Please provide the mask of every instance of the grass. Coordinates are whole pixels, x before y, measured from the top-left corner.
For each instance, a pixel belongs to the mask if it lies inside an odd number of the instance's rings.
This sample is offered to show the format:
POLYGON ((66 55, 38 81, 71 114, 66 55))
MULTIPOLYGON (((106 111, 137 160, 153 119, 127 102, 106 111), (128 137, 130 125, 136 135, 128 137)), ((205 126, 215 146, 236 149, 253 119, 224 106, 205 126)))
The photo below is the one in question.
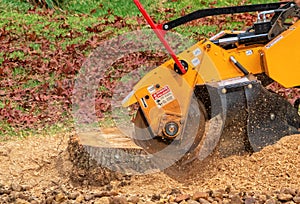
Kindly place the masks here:
MULTIPOLYGON (((115 16, 127 17, 126 20, 127 24, 137 26, 138 24, 132 17, 141 15, 132 0, 127 0, 123 1, 117 0, 89 0, 83 1, 75 0, 63 1, 60 5, 62 10, 58 10, 52 15, 40 15, 36 13, 28 13, 28 10, 34 7, 23 0, 0 0, 0 27, 12 33, 19 34, 24 34, 26 30, 33 35, 47 39, 49 41, 51 50, 56 50, 56 43, 62 38, 60 37, 69 35, 70 31, 75 31, 80 34, 72 39, 66 39, 60 44, 65 49, 68 45, 84 43, 88 39, 95 34, 87 31, 86 27, 91 27, 98 23, 113 22, 115 16)), ((210 4, 213 0, 202 1, 196 0, 182 0, 178 1, 164 0, 140 0, 145 8, 155 20, 169 21, 180 16, 182 11, 188 13, 199 9, 208 8, 210 4), (171 13, 171 17, 166 17, 171 13)), ((54 134, 59 132, 64 129, 69 130, 73 125, 72 121, 67 120, 65 123, 47 126, 47 124, 43 130, 25 129, 17 132, 8 122, 0 121, 0 142, 9 138, 17 136, 21 138, 40 133, 41 132, 54 134)), ((200 35, 210 33, 214 33, 218 31, 218 27, 214 25, 208 26, 177 27, 174 31, 189 37, 194 38, 200 35)), ((24 60, 28 57, 21 49, 10 53, 4 53, 0 51, 0 67, 2 63, 4 55, 8 55, 8 59, 15 59, 24 60)), ((13 75, 15 80, 23 79, 29 72, 23 66, 13 67, 13 75)), ((104 26, 103 32, 112 31, 115 36, 131 31, 127 26, 120 29, 113 26, 104 26)), ((40 53, 42 43, 28 40, 24 39, 21 43, 27 43, 29 47, 40 53)), ((33 88, 45 83, 32 79, 20 85, 24 88, 33 88)), ((238 4, 236 0, 220 0, 213 6, 229 6, 238 4)), ((272 0, 248 0, 248 4, 265 3, 278 1, 272 0)), ((56 80, 54 73, 50 73, 50 78, 48 81, 51 89, 54 85, 56 80)), ((100 123, 105 126, 110 126, 113 122, 108 119, 100 123)), ((239 27, 240 24, 234 22, 227 28, 239 27)), ((0 108, 3 108, 5 104, 0 101, 0 108)), ((99 87, 100 90, 106 91, 106 87, 99 87)), ((87 56, 90 51, 83 51, 87 56)), ((15 108, 19 110, 23 110, 19 107, 15 108)))
POLYGON ((15 59, 24 60, 25 59, 25 55, 23 51, 15 51, 9 54, 9 58, 14 60, 15 59))
POLYGON ((27 75, 27 70, 23 67, 15 67, 13 70, 13 76, 16 77, 21 78, 27 75))
POLYGON ((24 86, 22 87, 26 89, 27 88, 33 88, 38 86, 42 83, 41 82, 37 80, 31 79, 32 80, 28 80, 27 83, 26 83, 21 86, 24 86))
MULTIPOLYGON (((104 1, 90 0, 86 1, 70 0, 61 5, 65 9, 71 12, 89 14, 97 17, 106 15, 109 9, 113 14, 124 17, 127 16, 136 16, 141 14, 139 12, 132 0, 118 1, 120 0, 102 0, 104 1), (93 10, 92 14, 91 13, 92 9, 93 10)), ((165 8, 171 9, 178 13, 177 18, 180 14, 180 12, 183 8, 187 12, 191 12, 195 10, 209 7, 210 3, 214 2, 214 0, 201 1, 197 0, 183 0, 177 1, 163 0, 165 1, 157 0, 141 0, 141 2, 150 14, 155 14, 155 16, 164 17, 166 13, 164 12, 158 12, 160 9, 165 8)), ((213 6, 228 6, 237 4, 237 0, 220 0, 213 6)), ((260 3, 277 2, 273 0, 252 0, 248 3, 255 4, 260 3)))
MULTIPOLYGON (((87 32, 86 27, 94 24, 98 22, 97 18, 94 17, 86 18, 74 15, 67 16, 65 22, 62 21, 56 22, 49 16, 43 16, 36 14, 29 14, 19 13, 15 11, 11 11, 9 12, 2 12, 0 16, 0 27, 5 27, 6 31, 11 31, 15 33, 23 33, 23 28, 29 29, 29 32, 38 36, 42 36, 51 42, 55 42, 62 36, 68 35, 71 29, 82 34, 76 39, 70 39, 69 41, 65 41, 63 44, 65 46, 78 42, 83 42, 94 34, 87 32), (64 29, 60 28, 64 22, 69 25, 69 29, 64 29)), ((16 57, 24 57, 20 51, 9 54, 11 58, 16 57)), ((33 42, 28 45, 38 51, 41 45, 33 42)), ((56 18, 61 14, 56 14, 56 18)))
MULTIPOLYGON (((108 19, 114 20, 114 15, 123 17, 142 16, 131 0, 122 1, 116 0, 107 1, 109 0, 100 1, 94 0, 82 1, 74 0, 66 1, 61 4, 63 10, 69 12, 66 14, 59 11, 52 17, 35 14, 27 14, 26 11, 33 6, 20 0, 15 0, 11 1, 7 0, 3 0, 0 3, 0 27, 2 27, 10 22, 10 26, 6 27, 7 30, 13 30, 22 33, 25 26, 37 35, 45 36, 50 42, 55 42, 61 36, 69 35, 68 34, 70 30, 75 30, 82 34, 79 38, 64 42, 63 47, 72 44, 72 43, 83 42, 94 34, 87 32, 86 27, 91 26, 102 21, 104 16, 108 19), (62 22, 56 22, 55 18, 60 18, 62 14, 66 19, 64 23, 70 27, 65 29, 61 28, 62 22), (77 14, 86 14, 89 16, 81 16, 77 14), (107 12, 111 10, 111 14, 107 12), (95 9, 92 13, 90 12, 95 9)), ((213 0, 208 0, 203 4, 196 0, 167 1, 153 0, 141 0, 144 6, 151 16, 158 20, 168 21, 180 16, 182 9, 187 13, 200 9, 208 7, 213 0), (169 8, 175 15, 170 19, 166 19, 168 12, 162 11, 162 8, 169 8)), ((129 31, 128 28, 116 29, 113 27, 107 26, 104 31, 114 31, 117 35, 129 31)), ((222 6, 237 5, 236 1, 232 0, 222 0, 217 2, 216 6, 222 6)), ((209 27, 202 27, 195 33, 202 32, 200 33, 214 32, 216 29, 209 27)), ((194 33, 195 29, 187 31, 182 27, 177 31, 180 33, 186 34, 194 33)), ((258 3, 275 2, 264 0, 260 1, 256 0, 252 0, 251 3, 258 3)), ((38 50, 40 45, 36 44, 31 44, 30 46, 38 50)), ((129 19, 127 23, 135 25, 136 22, 129 19)))
POLYGON ((0 5, 0 11, 12 12, 13 11, 25 12, 29 9, 33 7, 33 6, 22 0, 1 0, 0 5))
POLYGON ((47 125, 42 129, 29 129, 17 130, 10 125, 9 123, 2 121, 0 121, 0 142, 3 142, 18 139, 23 139, 28 137, 37 136, 45 136, 49 135, 50 136, 60 134, 69 133, 73 131, 73 121, 66 121, 62 123, 58 123, 53 125, 47 125))

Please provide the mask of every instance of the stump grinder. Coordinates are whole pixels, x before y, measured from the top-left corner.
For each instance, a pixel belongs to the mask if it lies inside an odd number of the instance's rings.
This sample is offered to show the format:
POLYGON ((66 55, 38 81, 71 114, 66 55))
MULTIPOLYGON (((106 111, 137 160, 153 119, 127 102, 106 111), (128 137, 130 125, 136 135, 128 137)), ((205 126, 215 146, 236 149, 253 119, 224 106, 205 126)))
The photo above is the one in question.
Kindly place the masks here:
POLYGON ((282 97, 264 88, 274 81, 288 88, 300 86, 300 72, 296 70, 300 65, 300 21, 297 21, 300 11, 296 4, 292 2, 285 2, 249 5, 199 10, 163 24, 156 24, 143 7, 139 0, 134 0, 134 2, 172 58, 154 69, 143 77, 135 86, 132 91, 122 102, 125 108, 138 102, 139 108, 134 119, 135 131, 134 142, 150 154, 159 154, 162 158, 175 157, 182 152, 192 154, 199 158, 203 159, 216 149, 224 156, 246 152, 255 152, 261 150, 265 146, 273 144, 284 136, 298 133, 300 122, 298 109, 282 97), (257 22, 244 31, 223 31, 209 39, 203 39, 181 53, 176 55, 165 38, 165 34, 173 28, 197 19, 205 17, 226 14, 244 13, 246 12, 258 12, 257 22))

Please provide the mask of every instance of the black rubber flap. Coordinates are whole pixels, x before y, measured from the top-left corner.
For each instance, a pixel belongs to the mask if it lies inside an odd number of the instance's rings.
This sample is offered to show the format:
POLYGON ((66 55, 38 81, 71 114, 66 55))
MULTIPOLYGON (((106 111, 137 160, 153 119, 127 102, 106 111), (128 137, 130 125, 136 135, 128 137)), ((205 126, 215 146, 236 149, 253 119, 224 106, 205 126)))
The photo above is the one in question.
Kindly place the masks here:
POLYGON ((285 136, 295 134, 300 132, 298 130, 300 122, 300 118, 296 110, 288 101, 276 94, 271 93, 258 83, 253 83, 252 86, 248 86, 245 90, 245 94, 247 99, 248 113, 248 117, 247 132, 249 141, 251 146, 254 151, 260 151, 264 147, 268 145, 272 145, 285 136))

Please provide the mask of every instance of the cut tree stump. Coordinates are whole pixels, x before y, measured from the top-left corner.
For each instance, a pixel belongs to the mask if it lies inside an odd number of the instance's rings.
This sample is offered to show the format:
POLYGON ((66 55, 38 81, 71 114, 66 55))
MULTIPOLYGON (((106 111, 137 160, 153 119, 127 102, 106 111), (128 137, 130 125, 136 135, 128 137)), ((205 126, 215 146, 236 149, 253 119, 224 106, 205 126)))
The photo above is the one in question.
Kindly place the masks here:
POLYGON ((90 185, 103 186, 108 184, 114 180, 123 180, 123 178, 128 179, 131 175, 138 174, 145 174, 147 171, 155 169, 155 165, 151 162, 151 155, 149 155, 141 148, 135 145, 133 141, 114 129, 104 131, 105 134, 101 134, 97 132, 90 132, 80 133, 70 139, 68 145, 68 149, 70 161, 73 163, 73 169, 70 177, 73 182, 81 184, 90 185))

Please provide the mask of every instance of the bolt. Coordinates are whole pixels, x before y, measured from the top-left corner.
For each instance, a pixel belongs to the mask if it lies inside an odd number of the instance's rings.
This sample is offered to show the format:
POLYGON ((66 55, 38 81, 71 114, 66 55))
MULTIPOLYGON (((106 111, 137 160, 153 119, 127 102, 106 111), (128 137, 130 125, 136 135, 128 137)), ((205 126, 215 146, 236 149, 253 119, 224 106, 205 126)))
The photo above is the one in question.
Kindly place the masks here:
POLYGON ((171 126, 168 128, 169 132, 174 132, 175 131, 175 127, 173 126, 171 126))
POLYGON ((227 93, 227 89, 225 88, 223 88, 222 91, 223 94, 226 94, 227 93))
POLYGON ((248 86, 249 89, 252 89, 253 87, 252 83, 251 85, 250 83, 248 86))
POLYGON ((164 25, 164 29, 166 30, 170 27, 168 25, 164 25))
POLYGON ((270 114, 270 118, 273 122, 274 121, 276 117, 277 116, 273 113, 270 114))

